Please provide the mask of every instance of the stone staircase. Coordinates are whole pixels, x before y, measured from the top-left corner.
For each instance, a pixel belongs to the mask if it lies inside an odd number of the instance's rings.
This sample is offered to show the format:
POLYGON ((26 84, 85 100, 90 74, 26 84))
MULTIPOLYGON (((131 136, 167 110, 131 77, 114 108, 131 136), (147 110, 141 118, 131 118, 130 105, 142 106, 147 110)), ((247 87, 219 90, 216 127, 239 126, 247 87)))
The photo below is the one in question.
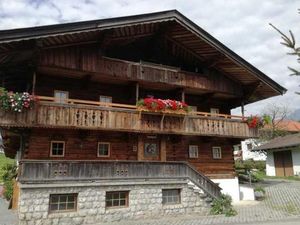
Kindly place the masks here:
POLYGON ((187 184, 188 186, 188 188, 192 189, 194 193, 197 193, 200 197, 202 199, 209 205, 211 205, 211 204, 213 200, 213 199, 210 195, 206 193, 194 183, 193 182, 189 180, 187 184))

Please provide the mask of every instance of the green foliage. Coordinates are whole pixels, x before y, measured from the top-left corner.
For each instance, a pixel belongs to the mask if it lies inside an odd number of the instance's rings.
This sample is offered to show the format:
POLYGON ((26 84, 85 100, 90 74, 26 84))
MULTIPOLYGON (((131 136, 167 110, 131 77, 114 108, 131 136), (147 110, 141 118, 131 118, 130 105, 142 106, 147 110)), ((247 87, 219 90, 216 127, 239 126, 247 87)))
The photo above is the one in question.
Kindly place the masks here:
POLYGON ((244 160, 246 161, 236 161, 235 164, 235 169, 240 181, 249 182, 249 176, 251 177, 251 181, 254 182, 258 182, 263 180, 265 176, 265 172, 266 162, 264 161, 244 160))
POLYGON ((17 168, 15 164, 5 164, 1 169, 1 177, 4 183, 4 197, 8 200, 12 198, 13 190, 13 179, 16 177, 17 173, 17 168))
POLYGON ((256 186, 254 189, 254 192, 262 192, 264 195, 266 192, 264 188, 260 186, 256 186))
POLYGON ((3 168, 6 166, 4 165, 10 164, 14 164, 15 162, 15 160, 5 157, 6 156, 2 153, 0 153, 0 183, 2 183, 3 182, 2 177, 3 171, 4 173, 3 168))
POLYGON ((237 213, 235 209, 233 208, 232 204, 232 200, 231 196, 223 194, 222 194, 220 198, 216 199, 214 199, 212 203, 211 214, 215 215, 224 214, 226 215, 224 216, 233 216, 237 215, 237 213))

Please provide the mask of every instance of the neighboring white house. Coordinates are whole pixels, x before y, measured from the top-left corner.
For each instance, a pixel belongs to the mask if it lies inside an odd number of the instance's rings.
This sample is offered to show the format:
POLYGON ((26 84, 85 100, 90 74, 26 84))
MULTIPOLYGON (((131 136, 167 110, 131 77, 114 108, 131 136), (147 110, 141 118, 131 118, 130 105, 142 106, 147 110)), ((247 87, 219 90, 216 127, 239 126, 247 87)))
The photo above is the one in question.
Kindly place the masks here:
POLYGON ((235 159, 247 160, 252 159, 255 161, 265 161, 267 157, 266 154, 260 151, 252 151, 257 145, 257 144, 254 139, 248 139, 246 140, 241 142, 241 144, 237 145, 234 146, 234 153, 235 159))
POLYGON ((266 170, 266 175, 271 176, 287 176, 300 175, 300 133, 295 133, 297 134, 293 134, 273 139, 267 143, 255 148, 255 150, 260 150, 267 151, 266 170))

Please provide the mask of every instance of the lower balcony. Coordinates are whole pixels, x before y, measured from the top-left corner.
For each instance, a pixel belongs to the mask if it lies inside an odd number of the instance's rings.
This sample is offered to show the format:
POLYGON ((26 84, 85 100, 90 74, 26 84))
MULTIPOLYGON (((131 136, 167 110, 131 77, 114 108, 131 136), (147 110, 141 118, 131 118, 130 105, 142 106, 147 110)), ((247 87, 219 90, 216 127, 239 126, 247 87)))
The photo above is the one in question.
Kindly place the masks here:
POLYGON ((241 138, 250 138, 257 137, 257 129, 249 128, 243 117, 221 114, 212 114, 204 112, 191 112, 185 115, 179 114, 162 113, 154 112, 145 112, 140 110, 134 105, 130 105, 111 103, 105 103, 90 101, 68 99, 67 103, 63 104, 54 102, 54 97, 44 97, 40 96, 38 101, 33 109, 20 113, 6 112, 0 109, 0 127, 33 128, 31 127, 52 128, 85 129, 96 130, 110 130, 134 132, 189 135, 210 136, 215 136, 241 138))
POLYGON ((157 179, 164 180, 173 179, 188 180, 192 182, 212 197, 216 198, 220 196, 221 188, 216 184, 185 162, 175 162, 123 161, 72 161, 60 161, 24 160, 20 162, 18 179, 21 183, 26 184, 61 183, 72 182, 106 182, 104 181, 145 180, 157 179))

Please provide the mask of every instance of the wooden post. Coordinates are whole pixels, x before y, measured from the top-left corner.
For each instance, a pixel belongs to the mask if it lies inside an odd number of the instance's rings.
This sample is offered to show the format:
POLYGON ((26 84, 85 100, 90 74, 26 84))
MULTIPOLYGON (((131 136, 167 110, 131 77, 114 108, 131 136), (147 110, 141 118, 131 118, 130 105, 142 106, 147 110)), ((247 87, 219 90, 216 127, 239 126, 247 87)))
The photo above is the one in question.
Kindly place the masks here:
POLYGON ((161 139, 160 150, 160 160, 163 162, 167 161, 166 160, 166 137, 163 136, 161 139))
POLYGON ((185 102, 185 92, 186 91, 182 90, 181 95, 181 101, 184 102, 185 102))
POLYGON ((242 120, 244 120, 244 101, 242 101, 241 106, 242 120))
POLYGON ((143 154, 144 156, 143 151, 144 151, 143 146, 143 139, 141 135, 139 135, 138 138, 138 144, 137 159, 138 161, 142 161, 144 159, 143 154))
POLYGON ((135 85, 136 89, 136 104, 138 102, 139 98, 139 83, 136 83, 136 87, 135 85))
POLYGON ((32 95, 35 95, 35 91, 36 81, 36 73, 34 70, 33 74, 32 87, 32 95))

